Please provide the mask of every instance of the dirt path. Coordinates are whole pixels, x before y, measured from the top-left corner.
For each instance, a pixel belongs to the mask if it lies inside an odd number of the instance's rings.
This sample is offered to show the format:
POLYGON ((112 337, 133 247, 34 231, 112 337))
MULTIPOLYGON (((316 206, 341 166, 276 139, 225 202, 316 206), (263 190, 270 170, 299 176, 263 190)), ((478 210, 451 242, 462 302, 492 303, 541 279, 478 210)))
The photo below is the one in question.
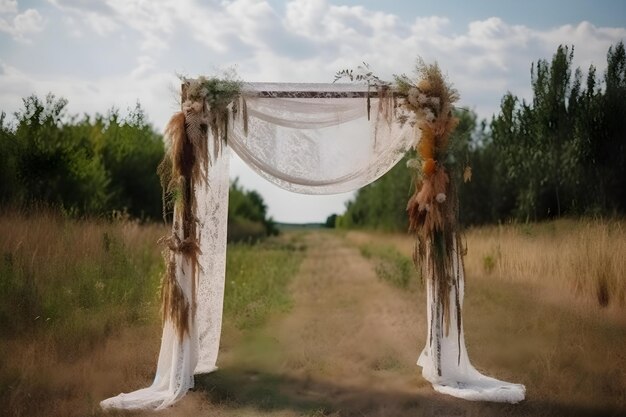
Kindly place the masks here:
POLYGON ((425 320, 418 310, 416 295, 394 288, 378 279, 370 262, 362 257, 357 249, 351 247, 334 235, 320 233, 308 235, 308 256, 301 266, 300 273, 293 282, 292 289, 294 308, 290 314, 275 324, 277 336, 281 345, 285 346, 285 370, 295 376, 341 382, 348 386, 375 386, 381 389, 398 390, 413 392, 416 384, 415 372, 415 361, 422 346, 420 339, 424 332, 425 320))
POLYGON ((290 289, 293 299, 293 308, 289 313, 271 320, 265 327, 241 341, 239 346, 223 349, 220 372, 206 377, 202 384, 208 389, 212 403, 237 404, 239 408, 235 414, 260 415, 293 415, 380 416, 455 415, 461 410, 455 405, 458 401, 435 394, 429 384, 421 378, 421 369, 414 364, 423 346, 426 331, 423 293, 398 289, 378 279, 372 262, 362 257, 358 249, 339 236, 331 233, 316 232, 306 235, 307 254, 298 274, 293 280, 290 289))
POLYGON ((274 324, 278 340, 284 350, 283 371, 298 379, 310 379, 331 384, 339 382, 342 387, 408 394, 415 394, 420 386, 426 386, 419 377, 415 362, 422 347, 425 324, 424 316, 420 311, 417 295, 394 288, 378 279, 370 261, 363 258, 357 250, 335 235, 320 233, 308 235, 308 253, 298 276, 293 282, 294 309, 288 316, 274 324))

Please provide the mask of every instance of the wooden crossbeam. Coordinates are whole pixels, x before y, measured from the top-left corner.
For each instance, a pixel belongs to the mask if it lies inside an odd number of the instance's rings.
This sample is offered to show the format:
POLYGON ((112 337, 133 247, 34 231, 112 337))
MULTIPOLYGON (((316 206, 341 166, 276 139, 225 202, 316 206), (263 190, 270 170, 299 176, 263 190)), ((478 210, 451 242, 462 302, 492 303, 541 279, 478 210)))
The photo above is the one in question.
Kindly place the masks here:
POLYGON ((376 98, 379 96, 378 88, 372 87, 368 89, 367 86, 348 84, 332 84, 312 83, 308 84, 286 83, 249 83, 244 85, 243 94, 257 97, 268 98, 367 98, 365 97, 376 98))
MULTIPOLYGON (((243 96, 248 96, 266 98, 379 98, 379 91, 377 87, 373 86, 369 88, 365 85, 338 83, 244 83, 242 90, 243 96)), ((390 93, 397 97, 405 97, 406 95, 400 93, 393 88, 385 86, 386 94, 390 93)), ((186 98, 186 93, 187 85, 183 83, 181 89, 183 103, 186 98)))
MULTIPOLYGON (((368 87, 367 85, 360 84, 332 83, 245 83, 243 89, 243 94, 259 97, 276 98, 290 98, 294 97, 301 98, 375 98, 379 97, 379 89, 375 86, 368 87)), ((396 96, 404 96, 390 87, 383 87, 387 94, 391 93, 396 96)))

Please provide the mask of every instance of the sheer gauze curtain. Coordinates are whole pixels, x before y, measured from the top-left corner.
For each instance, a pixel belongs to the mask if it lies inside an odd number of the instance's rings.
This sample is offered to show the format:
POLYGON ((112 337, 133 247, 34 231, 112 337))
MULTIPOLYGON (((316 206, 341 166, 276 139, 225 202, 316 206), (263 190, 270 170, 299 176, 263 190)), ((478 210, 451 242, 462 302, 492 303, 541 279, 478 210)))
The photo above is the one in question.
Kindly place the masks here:
MULTIPOLYGON (((231 107, 232 113, 228 126, 228 146, 218 155, 212 155, 213 160, 208 169, 207 182, 196 187, 201 254, 196 290, 197 313, 191 319, 191 330, 181 339, 168 321, 164 323, 161 347, 155 379, 150 387, 104 400, 101 404, 103 408, 137 409, 164 409, 180 399, 193 385, 193 375, 215 371, 221 328, 226 250, 226 230, 229 180, 228 173, 229 148, 263 177, 286 190, 307 194, 333 194, 357 189, 371 183, 392 168, 419 139, 419 131, 415 126, 415 114, 400 105, 401 100, 390 97, 369 100, 353 92, 367 93, 367 87, 336 84, 246 84, 241 98, 231 107)), ((417 362, 423 369, 423 375, 439 391, 467 399, 514 402, 524 399, 524 387, 483 376, 472 367, 468 359, 462 334, 456 332, 457 327, 451 325, 448 335, 432 335, 440 338, 442 357, 447 359, 441 376, 437 373, 428 343, 417 362), (462 352, 459 360, 457 340, 460 336, 462 352)), ((193 283, 184 269, 189 267, 181 261, 177 279, 187 298, 192 299, 193 283)), ((429 286, 427 313, 431 314, 432 292, 429 286)), ((209 131, 209 142, 216 140, 209 131)), ((209 153, 215 148, 209 143, 209 153)))

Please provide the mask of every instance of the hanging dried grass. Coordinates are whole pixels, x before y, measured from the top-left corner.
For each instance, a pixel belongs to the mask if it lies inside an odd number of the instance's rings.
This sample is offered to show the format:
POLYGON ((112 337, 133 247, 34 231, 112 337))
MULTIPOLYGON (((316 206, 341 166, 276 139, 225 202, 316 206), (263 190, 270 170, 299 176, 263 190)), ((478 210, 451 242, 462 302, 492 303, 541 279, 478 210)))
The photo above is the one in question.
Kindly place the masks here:
POLYGON ((166 128, 167 151, 158 169, 163 189, 164 216, 173 211, 173 234, 159 240, 167 246, 165 255, 167 267, 162 284, 162 305, 164 321, 170 320, 177 330, 181 339, 189 330, 190 322, 195 314, 195 288, 199 266, 200 247, 198 241, 195 191, 196 185, 206 182, 209 162, 208 149, 208 119, 203 102, 187 100, 183 104, 183 111, 175 114, 171 119, 166 128), (186 298, 177 277, 178 263, 185 261, 191 268, 192 290, 191 301, 186 298))
POLYGON ((162 318, 164 322, 169 320, 173 323, 178 333, 180 339, 189 331, 190 303, 186 298, 182 289, 177 280, 176 273, 177 266, 175 255, 172 251, 164 250, 164 256, 166 263, 166 271, 162 281, 161 290, 162 318))
POLYGON ((188 100, 183 104, 183 108, 185 123, 185 129, 189 143, 193 152, 193 157, 199 163, 194 163, 191 169, 192 181, 197 182, 201 180, 206 180, 206 174, 208 171, 209 160, 208 151, 208 132, 209 118, 206 111, 204 102, 200 101, 192 101, 188 100))
MULTIPOLYGON (((228 126, 231 109, 235 112, 235 108, 241 96, 241 90, 243 83, 237 79, 236 74, 232 71, 225 72, 223 78, 213 77, 201 77, 191 80, 184 79, 187 98, 193 102, 202 103, 204 110, 204 114, 208 115, 207 120, 208 126, 214 138, 213 158, 217 158, 221 152, 223 142, 227 144, 228 136, 228 126)), ((244 131, 247 131, 247 107, 244 99, 241 106, 242 108, 242 116, 244 119, 244 131)))

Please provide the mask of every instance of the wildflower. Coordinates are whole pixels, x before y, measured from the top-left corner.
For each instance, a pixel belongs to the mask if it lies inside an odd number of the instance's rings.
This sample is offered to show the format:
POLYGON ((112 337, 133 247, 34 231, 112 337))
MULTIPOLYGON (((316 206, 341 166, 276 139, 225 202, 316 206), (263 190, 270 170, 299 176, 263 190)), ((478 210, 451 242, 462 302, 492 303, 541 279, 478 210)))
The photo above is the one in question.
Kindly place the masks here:
POLYGON ((430 101, 431 104, 437 108, 440 106, 440 98, 438 97, 431 97, 429 101, 430 101))
POLYGON ((467 182, 471 181, 472 175, 472 170, 470 166, 466 166, 463 174, 463 178, 464 182, 467 182))
POLYGON ((413 87, 408 92, 408 99, 409 103, 416 107, 419 107, 419 103, 418 98, 420 94, 419 90, 413 87))
POLYGON ((406 162, 406 164, 407 168, 412 169, 419 169, 420 167, 420 161, 417 159, 411 159, 406 162))

